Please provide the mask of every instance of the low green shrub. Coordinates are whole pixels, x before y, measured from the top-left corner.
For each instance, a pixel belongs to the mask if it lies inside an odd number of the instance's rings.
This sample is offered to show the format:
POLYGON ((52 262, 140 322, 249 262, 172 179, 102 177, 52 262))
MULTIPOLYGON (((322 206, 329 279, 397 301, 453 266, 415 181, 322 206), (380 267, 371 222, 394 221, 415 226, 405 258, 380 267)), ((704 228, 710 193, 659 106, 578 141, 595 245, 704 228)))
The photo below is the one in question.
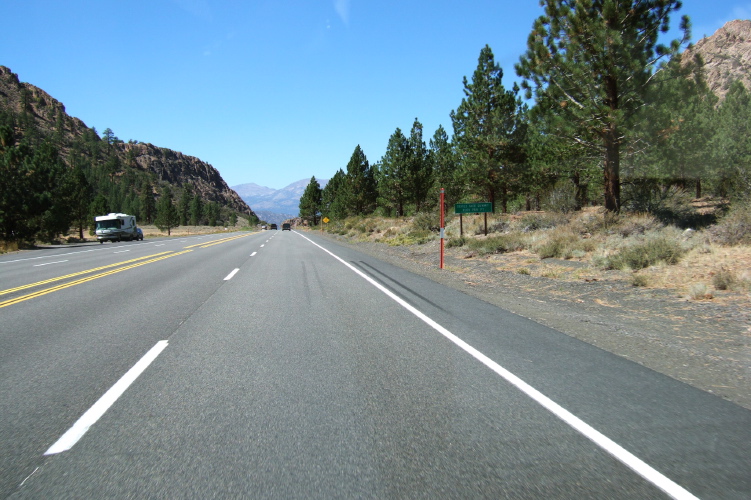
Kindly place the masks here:
POLYGON ((663 224, 650 214, 630 214, 621 218, 616 227, 619 234, 625 238, 636 235, 642 235, 650 231, 653 231, 663 227, 663 224))
POLYGON ((399 234, 394 237, 385 241, 391 246, 403 246, 415 244, 424 244, 436 238, 435 233, 427 230, 414 230, 406 233, 399 234))
POLYGON ((534 251, 538 254, 541 259, 550 258, 560 258, 569 259, 572 257, 575 250, 580 249, 580 237, 574 233, 566 232, 557 232, 554 234, 550 234, 549 237, 542 239, 540 243, 534 247, 534 251))
POLYGON ((503 233, 509 231, 511 227, 508 221, 504 219, 497 219, 495 220, 489 221, 488 228, 488 233, 503 233))
POLYGON ((575 211, 579 205, 576 196, 576 187, 570 179, 566 178, 559 180, 543 199, 541 208, 545 211, 563 213, 569 213, 575 211))
POLYGON ((457 247, 461 247, 465 245, 468 241, 467 237, 461 236, 459 237, 449 238, 446 242, 446 246, 449 248, 457 247))
POLYGON ((734 206, 718 223, 709 230, 712 240, 719 244, 728 246, 743 245, 747 245, 751 244, 751 202, 744 205, 734 206))
POLYGON ((569 219, 565 214, 559 213, 526 213, 514 224, 519 231, 528 232, 544 229, 549 229, 568 223, 569 219))
POLYGON ((414 230, 440 231, 440 217, 436 210, 432 212, 422 212, 418 213, 413 217, 411 225, 414 230))
POLYGON ((709 291, 707 286, 702 283, 697 283, 692 285, 691 286, 689 292, 690 297, 695 300, 705 300, 714 299, 713 294, 709 291))
POLYGON ((631 278, 631 285, 635 287, 645 287, 649 285, 649 279, 646 275, 640 274, 633 274, 631 278))
POLYGON ((723 267, 718 271, 717 271, 713 277, 713 286, 718 290, 729 290, 733 288, 737 282, 736 274, 731 270, 723 267))
POLYGON ((658 233, 642 239, 620 249, 617 253, 606 260, 606 267, 613 269, 624 269, 629 268, 633 270, 643 269, 659 263, 676 264, 685 253, 685 251, 678 240, 667 235, 658 233))
POLYGON ((467 242, 467 246, 471 249, 483 254, 500 253, 504 253, 524 250, 527 246, 527 239, 522 235, 518 233, 510 233, 506 234, 496 235, 481 239, 471 239, 467 242))

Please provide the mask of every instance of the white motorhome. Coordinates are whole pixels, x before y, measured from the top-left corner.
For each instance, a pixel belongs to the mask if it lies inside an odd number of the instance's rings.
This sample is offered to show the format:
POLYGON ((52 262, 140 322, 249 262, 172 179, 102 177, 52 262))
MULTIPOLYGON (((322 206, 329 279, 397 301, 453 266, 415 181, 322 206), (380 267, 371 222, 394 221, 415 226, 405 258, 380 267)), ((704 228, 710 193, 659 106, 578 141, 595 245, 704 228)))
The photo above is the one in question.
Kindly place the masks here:
POLYGON ((107 240, 111 241, 134 240, 138 238, 136 222, 135 216, 121 213, 109 213, 111 214, 95 217, 96 227, 96 236, 100 244, 107 240))

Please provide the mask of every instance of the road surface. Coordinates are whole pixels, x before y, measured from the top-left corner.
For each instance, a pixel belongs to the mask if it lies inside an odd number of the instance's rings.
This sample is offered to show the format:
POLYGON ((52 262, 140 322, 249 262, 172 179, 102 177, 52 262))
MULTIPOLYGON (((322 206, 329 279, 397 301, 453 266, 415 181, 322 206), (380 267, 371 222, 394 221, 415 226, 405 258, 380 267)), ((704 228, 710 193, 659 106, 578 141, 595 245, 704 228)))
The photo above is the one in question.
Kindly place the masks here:
POLYGON ((263 231, 38 250, 0 256, 0 497, 23 498, 355 498, 751 498, 751 412, 745 409, 491 305, 306 232, 263 231))

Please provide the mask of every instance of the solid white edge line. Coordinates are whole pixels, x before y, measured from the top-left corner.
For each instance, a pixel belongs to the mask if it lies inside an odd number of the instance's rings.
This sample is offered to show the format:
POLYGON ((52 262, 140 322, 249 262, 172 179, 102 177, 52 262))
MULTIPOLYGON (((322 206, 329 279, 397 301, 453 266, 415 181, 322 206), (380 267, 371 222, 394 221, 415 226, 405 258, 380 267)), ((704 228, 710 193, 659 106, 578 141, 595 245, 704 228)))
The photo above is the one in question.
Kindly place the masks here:
POLYGON ((51 446, 43 455, 50 455, 57 454, 68 450, 74 446, 77 442, 99 419, 168 345, 167 339, 158 342, 89 409, 80 417, 76 423, 51 446))
POLYGON ((698 500, 698 498, 616 443, 512 373, 449 331, 364 273, 327 249, 300 234, 304 238, 333 257, 381 291, 421 320, 446 337, 459 347, 489 368, 587 438, 648 481, 672 497, 683 500, 698 500))
POLYGON ((223 279, 226 281, 231 280, 233 276, 238 272, 239 272, 239 268, 236 268, 228 275, 223 279))

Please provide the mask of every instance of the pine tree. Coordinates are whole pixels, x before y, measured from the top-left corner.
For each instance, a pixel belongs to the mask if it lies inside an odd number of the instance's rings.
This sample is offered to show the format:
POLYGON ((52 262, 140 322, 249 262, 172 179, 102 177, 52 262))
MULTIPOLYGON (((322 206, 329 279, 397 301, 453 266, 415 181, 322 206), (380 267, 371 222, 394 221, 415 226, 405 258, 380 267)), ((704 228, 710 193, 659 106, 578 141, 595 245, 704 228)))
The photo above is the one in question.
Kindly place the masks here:
POLYGON ((140 203, 141 211, 138 217, 146 224, 153 223, 157 213, 156 206, 156 202, 152 185, 149 181, 144 181, 142 189, 141 188, 140 203))
POLYGON ((91 219, 89 215, 89 211, 93 196, 93 189, 86 178, 85 174, 80 167, 73 167, 67 175, 67 180, 70 184, 70 201, 69 203, 73 222, 78 229, 79 235, 79 239, 83 240, 84 237, 83 230, 91 224, 91 219))
POLYGON ((660 180, 663 185, 676 185, 684 190, 690 182, 695 184, 697 198, 701 196, 702 179, 707 180, 713 175, 707 168, 711 161, 711 143, 715 134, 715 121, 717 98, 706 83, 701 60, 686 61, 679 55, 672 58, 656 76, 646 99, 646 105, 642 112, 643 136, 642 141, 647 154, 638 156, 634 161, 635 171, 632 175, 649 179, 660 180), (645 171, 645 165, 653 168, 645 171))
POLYGON ((720 194, 725 194, 735 198, 747 200, 751 197, 751 94, 740 81, 736 81, 731 86, 717 112, 717 133, 714 138, 712 150, 714 150, 720 194))
POLYGON ((471 193, 486 197, 493 205, 494 210, 500 194, 503 212, 507 210, 508 191, 513 178, 514 166, 520 162, 526 131, 523 119, 523 109, 516 86, 511 90, 506 90, 502 83, 503 71, 495 61, 491 48, 486 45, 481 51, 471 84, 465 76, 463 80, 465 97, 456 111, 451 112, 454 129, 454 143, 461 161, 462 175, 466 189, 471 193))
POLYGON ((423 125, 415 118, 408 141, 409 153, 408 173, 409 177, 409 184, 408 189, 411 201, 414 203, 416 212, 420 211, 426 202, 436 201, 434 196, 432 200, 428 200, 433 187, 433 171, 427 148, 423 139, 423 125))
POLYGON ((189 217, 190 225, 196 226, 202 224, 203 220, 203 215, 204 211, 203 202, 199 194, 195 194, 190 204, 189 213, 189 217))
POLYGON ((299 213, 301 217, 310 220, 313 226, 317 224, 317 217, 321 214, 322 195, 322 191, 319 183, 314 176, 311 179, 299 201, 299 213))
POLYGON ((375 208, 377 196, 376 183, 374 174, 362 149, 357 145, 347 165, 347 185, 348 189, 347 198, 347 205, 348 213, 352 215, 363 215, 371 213, 375 208))
POLYGON ((167 231, 169 237, 171 233, 171 229, 179 226, 179 215, 173 201, 173 196, 169 186, 165 186, 157 205, 157 214, 154 223, 160 231, 167 231))
POLYGON ((434 174, 434 186, 435 192, 439 192, 440 188, 444 188, 445 192, 445 202, 447 207, 452 205, 459 201, 461 193, 461 186, 457 178, 457 162, 453 147, 450 141, 447 133, 443 127, 440 125, 429 142, 430 154, 430 162, 432 166, 434 174))
POLYGON ((341 219, 347 217, 346 208, 347 188, 346 175, 342 169, 339 169, 329 181, 322 191, 322 204, 321 213, 330 218, 341 219))
POLYGON ((66 234, 72 221, 72 214, 68 204, 70 199, 69 191, 70 183, 63 181, 67 168, 59 156, 57 147, 53 138, 47 139, 36 137, 34 147, 30 146, 25 137, 18 141, 12 128, 5 124, 0 126, 0 204, 0 228, 2 238, 8 241, 25 241, 30 243, 39 238, 50 241, 62 234, 66 234))
POLYGON ((397 218, 405 215, 405 206, 408 202, 410 194, 409 189, 410 185, 409 164, 411 159, 408 139, 404 135, 398 127, 389 139, 386 151, 377 169, 378 189, 380 203, 390 214, 394 211, 397 218))
POLYGON ((539 110, 557 117, 556 128, 564 137, 597 150, 603 159, 605 209, 612 211, 620 210, 620 169, 621 149, 636 114, 644 102, 645 94, 652 81, 654 66, 659 59, 671 53, 675 53, 690 39, 688 18, 684 17, 681 26, 684 38, 672 41, 669 47, 657 43, 660 34, 668 31, 670 14, 681 7, 680 0, 542 0, 546 13, 536 20, 528 40, 528 49, 516 66, 517 73, 524 78, 528 97, 535 91, 539 110))
POLYGON ((213 227, 217 226, 219 222, 220 212, 218 204, 212 201, 205 205, 204 211, 205 213, 205 217, 209 226, 213 227))
POLYGON ((178 209, 179 219, 182 226, 188 225, 189 219, 190 205, 193 198, 192 193, 191 185, 187 183, 183 185, 177 209, 178 209))
POLYGON ((7 241, 16 241, 21 240, 25 215, 23 210, 25 189, 28 187, 24 185, 26 159, 32 153, 27 145, 17 143, 14 131, 16 127, 12 124, 0 124, 0 177, 2 181, 0 185, 0 236, 7 241))

